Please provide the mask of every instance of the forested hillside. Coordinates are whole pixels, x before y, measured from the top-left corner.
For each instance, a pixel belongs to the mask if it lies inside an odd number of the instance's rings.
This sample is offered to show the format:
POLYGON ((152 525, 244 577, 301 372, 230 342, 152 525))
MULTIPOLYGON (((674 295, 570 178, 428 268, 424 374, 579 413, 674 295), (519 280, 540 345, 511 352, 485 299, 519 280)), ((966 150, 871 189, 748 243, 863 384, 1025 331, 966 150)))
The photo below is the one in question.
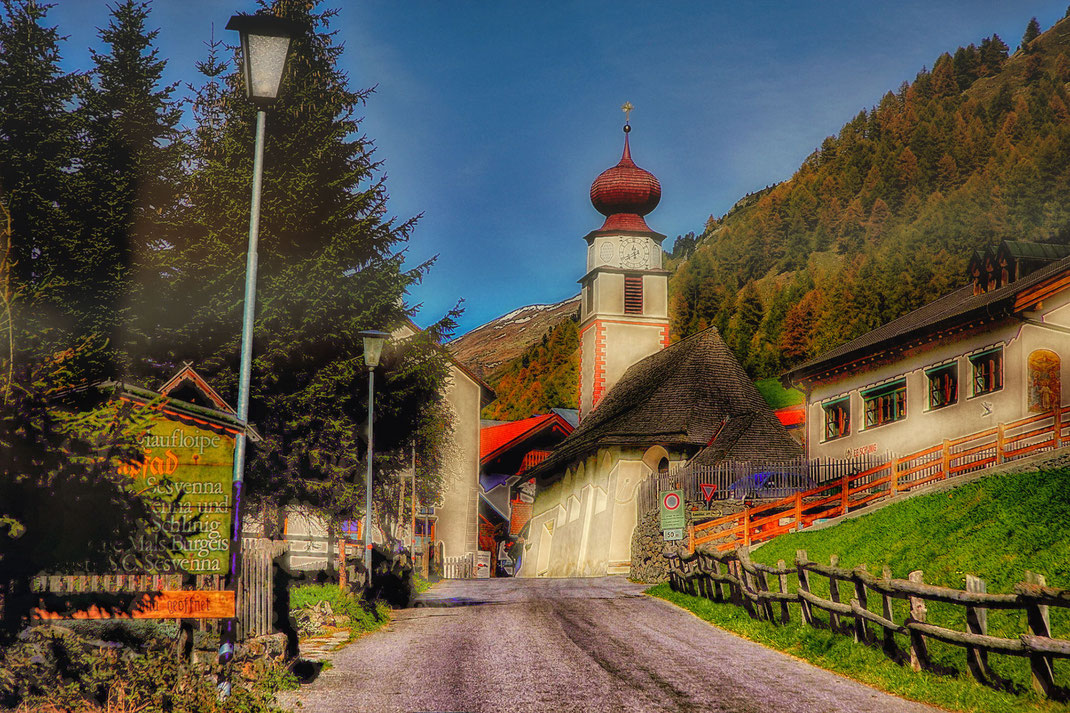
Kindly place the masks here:
POLYGON ((578 395, 579 341, 576 316, 568 316, 542 336, 541 340, 525 349, 520 355, 493 373, 489 379, 499 398, 484 409, 483 416, 490 419, 513 420, 547 412, 551 407, 577 408, 578 395))
MULTIPOLYGON (((1070 20, 1064 19, 1042 35, 1034 20, 1027 23, 1021 46, 1013 54, 997 34, 942 56, 895 92, 888 91, 874 108, 861 111, 810 155, 790 179, 743 197, 723 217, 710 217, 700 235, 678 236, 665 266, 674 271, 669 286, 673 339, 677 341, 715 324, 753 378, 776 377, 788 368, 935 299, 966 282, 965 267, 973 251, 1009 238, 1070 244, 1070 20)), ((558 406, 575 406, 575 366, 566 371, 561 364, 578 363, 577 344, 563 339, 564 324, 549 336, 491 374, 499 398, 485 413, 491 418, 520 418, 558 406)))
POLYGON ((670 288, 673 339, 682 339, 710 325, 717 325, 753 377, 771 376, 936 298, 965 282, 965 266, 973 250, 1008 239, 1070 243, 1070 62, 1070 20, 1064 19, 1039 37, 1035 20, 1029 23, 1021 48, 1008 57, 1008 46, 996 35, 939 57, 933 66, 846 123, 837 136, 829 136, 789 180, 748 196, 720 219, 710 218, 701 235, 678 239, 670 288))

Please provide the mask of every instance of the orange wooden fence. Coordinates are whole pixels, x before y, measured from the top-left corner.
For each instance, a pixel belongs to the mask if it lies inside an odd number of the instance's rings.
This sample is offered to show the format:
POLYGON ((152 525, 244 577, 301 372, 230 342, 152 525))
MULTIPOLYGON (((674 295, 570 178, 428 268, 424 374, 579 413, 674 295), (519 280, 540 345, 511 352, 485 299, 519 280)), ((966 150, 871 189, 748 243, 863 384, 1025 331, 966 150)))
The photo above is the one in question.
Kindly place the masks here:
POLYGON ((688 540, 689 550, 693 552, 697 546, 707 544, 723 551, 771 539, 782 534, 803 529, 818 521, 838 516, 924 485, 1069 444, 1070 406, 1061 407, 955 439, 882 463, 781 499, 754 507, 747 507, 741 512, 690 526, 688 540))

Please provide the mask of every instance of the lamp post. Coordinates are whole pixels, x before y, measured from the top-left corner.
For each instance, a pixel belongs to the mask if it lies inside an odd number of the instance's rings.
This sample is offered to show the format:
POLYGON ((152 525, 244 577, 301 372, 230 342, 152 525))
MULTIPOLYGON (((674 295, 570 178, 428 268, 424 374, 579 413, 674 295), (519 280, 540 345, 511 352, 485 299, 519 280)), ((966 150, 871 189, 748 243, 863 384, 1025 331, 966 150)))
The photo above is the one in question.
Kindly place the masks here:
MULTIPOLYGON (((276 99, 283 75, 291 39, 301 29, 297 23, 277 17, 262 15, 234 15, 225 29, 239 31, 242 54, 242 64, 247 96, 257 107, 256 133, 248 241, 239 377, 237 417, 242 429, 236 434, 233 467, 233 518, 230 548, 230 568, 227 574, 227 588, 236 590, 240 576, 241 508, 245 457, 257 267, 257 254, 266 112, 276 99)), ((234 652, 237 624, 235 618, 228 618, 220 634, 219 660, 223 664, 228 663, 234 652)), ((231 690, 225 665, 219 685, 220 698, 227 698, 231 690)))
POLYGON ((368 578, 367 584, 371 585, 372 577, 372 540, 371 536, 373 457, 374 453, 373 442, 374 396, 374 370, 378 366, 383 346, 389 334, 385 332, 373 330, 368 330, 360 332, 364 342, 364 360, 369 373, 368 412, 368 443, 367 460, 365 517, 363 530, 365 547, 364 558, 364 563, 368 578))

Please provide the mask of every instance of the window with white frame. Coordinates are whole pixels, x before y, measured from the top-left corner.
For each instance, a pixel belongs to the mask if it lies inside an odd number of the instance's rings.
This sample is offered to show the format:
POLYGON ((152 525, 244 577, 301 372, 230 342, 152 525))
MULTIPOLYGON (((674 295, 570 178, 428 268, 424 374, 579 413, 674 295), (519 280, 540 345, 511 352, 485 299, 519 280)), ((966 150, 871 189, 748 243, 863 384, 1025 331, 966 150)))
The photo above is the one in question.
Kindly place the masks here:
POLYGON ((925 370, 929 388, 929 401, 928 405, 930 409, 936 409, 956 403, 958 398, 958 376, 957 363, 950 363, 925 370))
POLYGON ((971 366, 973 385, 972 394, 976 396, 1000 390, 1003 386, 1003 347, 996 347, 970 356, 969 361, 971 366))
POLYGON ((862 392, 865 420, 865 428, 870 428, 901 420, 906 417, 906 381, 904 377, 888 383, 866 390, 862 392))

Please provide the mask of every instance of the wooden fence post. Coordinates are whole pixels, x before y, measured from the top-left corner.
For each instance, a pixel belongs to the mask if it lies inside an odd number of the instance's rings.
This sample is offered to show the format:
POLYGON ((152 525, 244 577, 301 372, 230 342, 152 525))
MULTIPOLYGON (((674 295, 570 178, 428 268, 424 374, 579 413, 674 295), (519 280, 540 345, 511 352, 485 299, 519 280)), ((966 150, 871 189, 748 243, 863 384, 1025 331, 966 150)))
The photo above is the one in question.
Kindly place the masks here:
POLYGON ((345 532, 339 540, 338 552, 339 550, 339 560, 338 564, 339 576, 339 586, 342 590, 346 590, 347 584, 346 557, 346 545, 345 532))
MULTIPOLYGON (((896 657, 897 649, 893 629, 883 628, 883 647, 886 654, 890 657, 896 657)), ((890 622, 894 622, 892 606, 892 597, 886 594, 882 594, 882 616, 890 622)), ((884 565, 882 569, 882 577, 886 582, 892 579, 892 573, 889 565, 884 565)))
POLYGON ((802 512, 802 496, 801 491, 797 491, 795 495, 794 511, 795 525, 795 532, 799 531, 803 529, 802 512))
POLYGON ((719 577, 722 574, 721 563, 718 559, 714 558, 713 561, 713 570, 717 577, 713 579, 713 591, 715 601, 720 602, 724 601, 724 597, 722 587, 722 583, 719 577))
MULTIPOLYGON (((854 638, 857 643, 866 643, 868 640, 868 634, 864 617, 860 614, 855 616, 854 629, 854 638)), ((865 584, 861 578, 856 576, 854 580, 855 596, 861 609, 868 610, 868 604, 865 584)), ((866 569, 866 565, 862 565, 862 569, 866 569)))
MULTIPOLYGON (((1029 657, 1032 673, 1032 686, 1035 691, 1050 698, 1055 696, 1056 690, 1054 682, 1052 658, 1041 654, 1031 653, 1029 657)), ((1034 600, 1028 603, 1026 609, 1028 625, 1031 633, 1036 636, 1051 638, 1048 606, 1039 604, 1034 600)), ((1046 583, 1044 576, 1030 571, 1025 571, 1025 582, 1043 587, 1046 583)))
POLYGON ((1053 426, 1054 434, 1053 447, 1057 449, 1061 447, 1062 439, 1062 422, 1061 424, 1062 408, 1061 403, 1056 403, 1053 409, 1053 426))
MULTIPOLYGON (((769 590, 766 572, 757 569, 755 579, 757 586, 755 591, 762 592, 768 592, 769 590)), ((763 609, 766 619, 772 623, 774 620, 774 614, 771 600, 765 599, 762 603, 761 609, 763 609)))
POLYGON ((688 539, 688 554, 694 554, 695 548, 694 522, 690 521, 687 525, 688 539))
MULTIPOLYGON (((782 571, 778 574, 779 590, 782 593, 787 593, 788 590, 787 575, 782 573, 786 566, 786 562, 782 559, 777 561, 777 567, 782 571)), ((781 601, 781 622, 785 624, 790 622, 789 610, 787 601, 781 601)))
POLYGON ((744 595, 743 588, 744 583, 742 575, 742 571, 738 559, 731 559, 727 562, 728 574, 734 576, 736 581, 728 583, 730 601, 735 605, 747 608, 747 599, 744 595))
POLYGON ((850 474, 843 474, 841 481, 841 515, 846 515, 848 512, 848 494, 850 478, 850 474))
MULTIPOLYGON (((910 630, 910 661, 912 670, 919 671, 929 666, 929 660, 925 642, 923 635, 918 632, 910 630)), ((910 607, 910 620, 921 623, 925 623, 927 610, 924 599, 918 597, 910 596, 908 599, 910 607)), ((915 570, 909 574, 908 579, 914 583, 923 583, 923 570, 915 570)))
POLYGON ((743 518, 743 547, 749 547, 751 543, 750 536, 750 512, 746 505, 744 505, 743 518))
MULTIPOLYGON (((975 679, 982 683, 986 682, 989 672, 987 657, 987 650, 977 647, 967 646, 966 650, 968 666, 975 679)), ((966 629, 969 634, 987 635, 987 608, 966 605, 966 629)), ((967 573, 966 578, 966 592, 986 593, 986 581, 967 573)))
POLYGON ((739 593, 740 603, 747 612, 750 617, 757 619, 761 617, 756 610, 748 594, 750 588, 750 584, 747 578, 748 576, 739 559, 733 559, 730 564, 733 572, 739 583, 738 589, 739 593))
MULTIPOLYGON (((830 599, 837 604, 841 602, 839 587, 839 581, 836 577, 830 576, 829 579, 830 599)), ((839 614, 829 611, 830 627, 833 631, 837 631, 840 626, 839 614)), ((838 554, 830 554, 830 566, 835 567, 839 567, 839 558, 838 554)))
POLYGON ((899 487, 898 481, 899 475, 899 470, 900 458, 893 458, 889 465, 890 469, 889 492, 889 497, 894 496, 898 493, 899 487))
POLYGON ((1005 425, 1001 422, 997 427, 996 456, 996 464, 1000 464, 1004 462, 1005 429, 1005 425))
POLYGON ((942 474, 941 479, 946 479, 951 476, 950 469, 951 454, 950 449, 950 440, 944 438, 942 448, 942 463, 941 461, 942 474))
MULTIPOLYGON (((809 572, 804 568, 808 561, 806 550, 799 549, 796 554, 796 562, 800 591, 810 592, 809 581, 809 572)), ((813 620, 812 611, 808 602, 800 596, 799 604, 804 623, 809 626, 813 627, 813 620)))

